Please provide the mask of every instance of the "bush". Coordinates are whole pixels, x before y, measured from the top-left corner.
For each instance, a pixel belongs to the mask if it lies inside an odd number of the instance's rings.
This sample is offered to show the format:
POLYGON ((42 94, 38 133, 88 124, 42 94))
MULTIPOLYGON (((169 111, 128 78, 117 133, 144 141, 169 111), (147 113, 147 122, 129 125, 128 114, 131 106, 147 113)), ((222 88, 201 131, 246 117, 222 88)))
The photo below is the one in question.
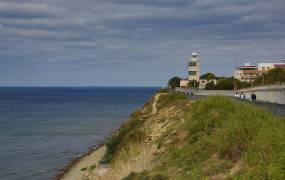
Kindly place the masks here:
POLYGON ((91 170, 94 170, 96 168, 96 164, 92 165, 88 168, 91 170))
POLYGON ((83 167, 85 168, 81 168, 81 171, 86 171, 87 169, 87 167, 83 167))
POLYGON ((122 179, 123 180, 165 180, 169 179, 167 177, 163 175, 158 173, 154 174, 150 174, 148 171, 144 171, 141 173, 136 173, 134 172, 130 173, 130 175, 122 179))

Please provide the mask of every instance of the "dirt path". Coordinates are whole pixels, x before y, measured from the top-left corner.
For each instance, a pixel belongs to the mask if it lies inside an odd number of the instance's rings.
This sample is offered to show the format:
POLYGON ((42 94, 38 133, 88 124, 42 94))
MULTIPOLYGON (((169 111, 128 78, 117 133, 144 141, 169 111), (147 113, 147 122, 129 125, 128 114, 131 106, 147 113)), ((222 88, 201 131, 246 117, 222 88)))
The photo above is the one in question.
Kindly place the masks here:
POLYGON ((158 100, 161 95, 168 94, 166 93, 159 93, 155 95, 154 99, 154 103, 152 105, 152 115, 156 114, 157 112, 157 104, 158 100))
POLYGON ((95 150, 88 155, 87 155, 83 157, 72 167, 71 167, 63 177, 61 180, 79 180, 84 179, 84 177, 88 176, 97 170, 99 162, 102 158, 105 152, 106 148, 106 146, 103 146, 95 150), (83 168, 89 168, 94 165, 97 167, 92 170, 86 170, 82 171, 83 168))

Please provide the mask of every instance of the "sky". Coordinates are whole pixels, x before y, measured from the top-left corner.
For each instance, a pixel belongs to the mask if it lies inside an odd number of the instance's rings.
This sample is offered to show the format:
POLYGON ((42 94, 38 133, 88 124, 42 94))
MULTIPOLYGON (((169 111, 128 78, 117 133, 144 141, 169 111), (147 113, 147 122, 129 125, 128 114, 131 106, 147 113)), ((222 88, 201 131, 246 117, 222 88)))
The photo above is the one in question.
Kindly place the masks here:
POLYGON ((198 52, 201 59, 201 73, 212 72, 221 76, 232 76, 234 68, 248 62, 254 64, 260 62, 277 62, 285 59, 285 0, 280 0, 0 0, 0 86, 163 86, 173 76, 187 77, 187 61, 193 51, 198 52))

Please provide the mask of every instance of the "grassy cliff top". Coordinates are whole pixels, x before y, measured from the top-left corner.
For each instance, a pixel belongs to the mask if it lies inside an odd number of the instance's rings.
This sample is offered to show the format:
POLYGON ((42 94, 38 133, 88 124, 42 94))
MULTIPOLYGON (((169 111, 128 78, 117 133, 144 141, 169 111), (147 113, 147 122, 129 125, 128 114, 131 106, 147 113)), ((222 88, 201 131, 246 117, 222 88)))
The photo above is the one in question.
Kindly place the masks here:
POLYGON ((102 159, 102 163, 110 163, 110 170, 105 179, 123 179, 127 180, 134 179, 285 179, 285 119, 273 116, 272 114, 262 109, 246 103, 238 102, 225 97, 210 97, 196 101, 191 103, 183 94, 174 94, 158 94, 153 97, 146 103, 144 107, 134 113, 128 121, 122 125, 120 129, 112 136, 106 144, 107 148, 104 158, 102 159), (156 110, 154 113, 154 104, 156 110))

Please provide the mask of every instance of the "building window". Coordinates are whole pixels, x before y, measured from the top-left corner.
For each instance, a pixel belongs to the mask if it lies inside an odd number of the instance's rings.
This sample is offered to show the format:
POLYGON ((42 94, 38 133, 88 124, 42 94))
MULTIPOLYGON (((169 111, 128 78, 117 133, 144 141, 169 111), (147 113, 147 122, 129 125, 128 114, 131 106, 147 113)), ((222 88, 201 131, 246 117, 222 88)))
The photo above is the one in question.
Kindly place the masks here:
POLYGON ((189 66, 197 66, 197 62, 189 62, 189 66))
POLYGON ((195 71, 189 71, 189 75, 196 75, 197 72, 195 71))

